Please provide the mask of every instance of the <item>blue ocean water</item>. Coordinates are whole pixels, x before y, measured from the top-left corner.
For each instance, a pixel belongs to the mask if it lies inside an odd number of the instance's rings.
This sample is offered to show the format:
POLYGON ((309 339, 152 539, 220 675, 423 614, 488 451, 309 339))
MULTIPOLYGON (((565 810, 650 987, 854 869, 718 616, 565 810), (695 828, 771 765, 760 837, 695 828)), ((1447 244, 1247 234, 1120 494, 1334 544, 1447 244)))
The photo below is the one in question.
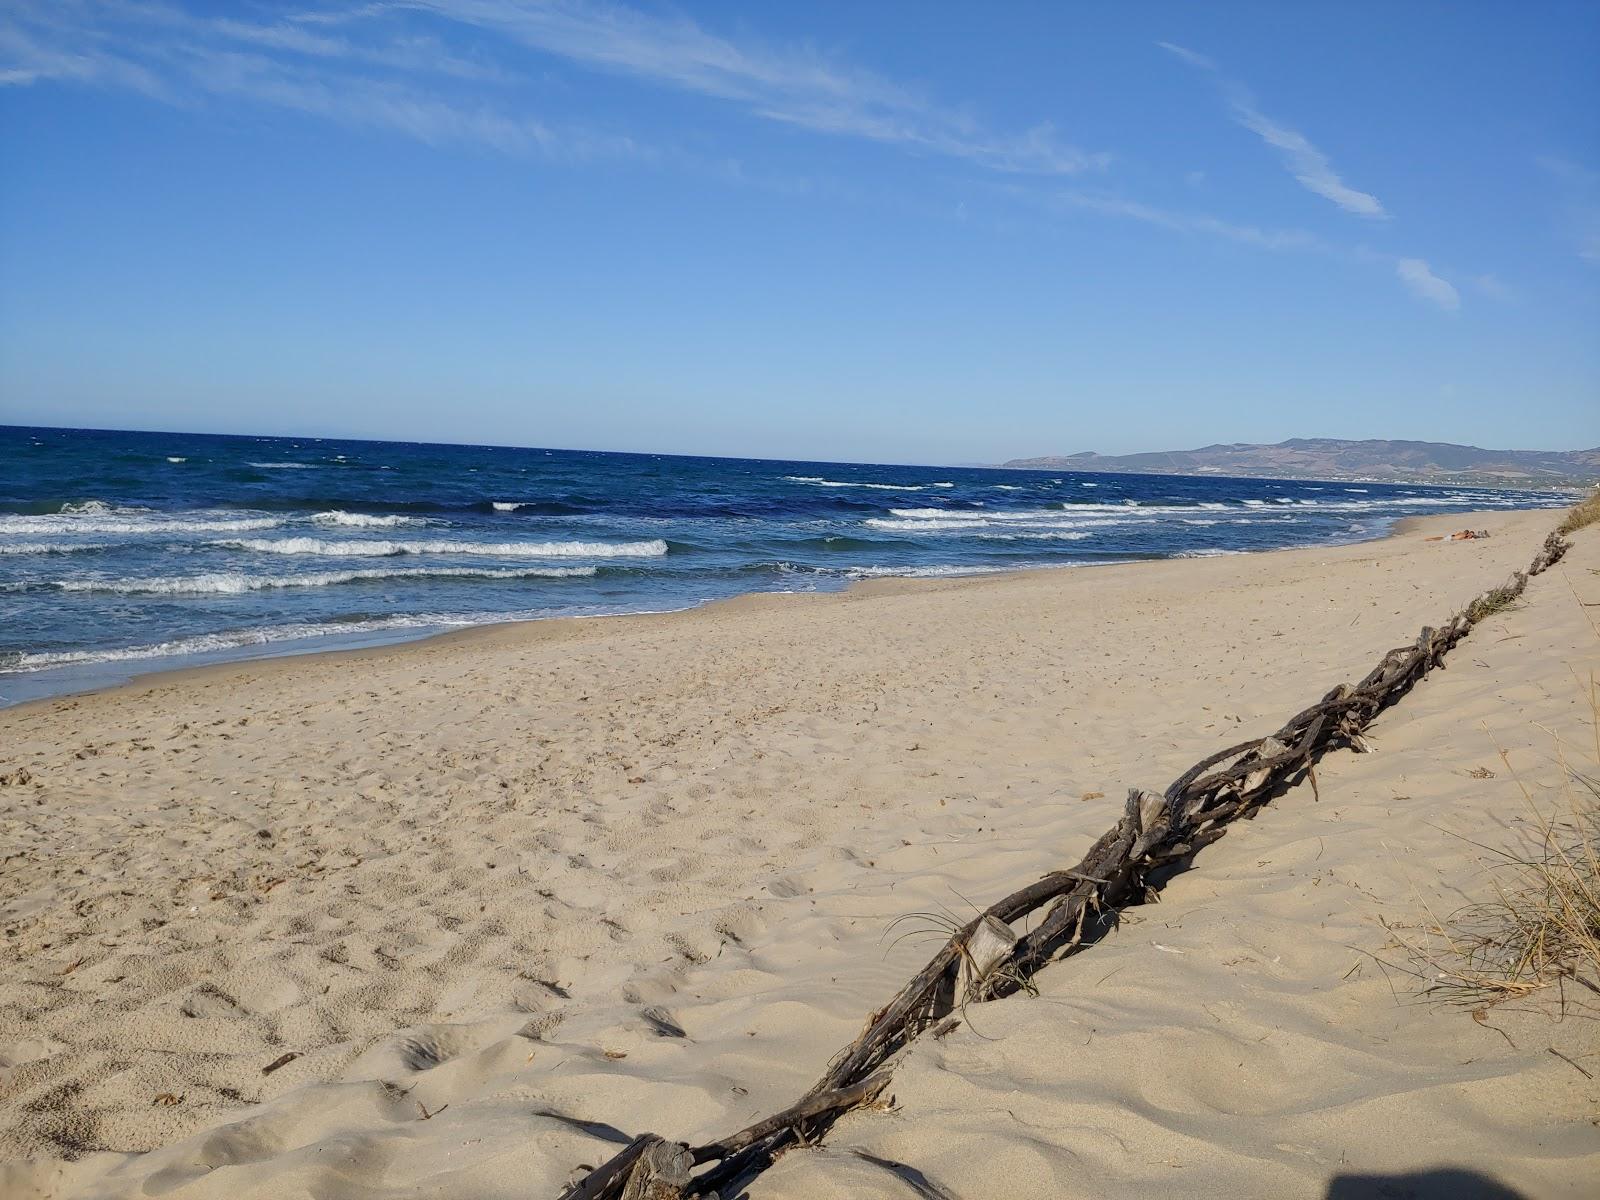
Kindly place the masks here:
POLYGON ((142 671, 211 660, 395 639, 491 621, 677 609, 743 592, 817 590, 883 575, 929 576, 1245 551, 1376 537, 1400 516, 1456 510, 1565 504, 1565 497, 1484 489, 765 461, 402 443, 0 427, 0 703, 101 684, 142 671))

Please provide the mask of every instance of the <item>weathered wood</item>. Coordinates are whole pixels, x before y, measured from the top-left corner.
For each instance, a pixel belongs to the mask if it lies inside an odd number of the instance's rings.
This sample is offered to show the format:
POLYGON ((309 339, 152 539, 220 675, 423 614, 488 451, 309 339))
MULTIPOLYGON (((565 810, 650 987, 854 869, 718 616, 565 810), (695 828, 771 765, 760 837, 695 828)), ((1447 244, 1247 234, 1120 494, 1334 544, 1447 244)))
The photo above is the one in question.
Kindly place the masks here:
POLYGON ((726 1157, 755 1144, 775 1132, 831 1111, 843 1111, 869 1103, 876 1098, 890 1080, 891 1071, 881 1069, 869 1077, 846 1087, 810 1094, 794 1105, 728 1137, 694 1150, 694 1159, 697 1163, 726 1157))
POLYGON ((964 1000, 971 1001, 985 999, 995 969, 1012 956, 1018 937, 1010 926, 988 915, 979 920, 975 929, 964 945, 960 966, 960 980, 959 991, 964 1000))
POLYGON ((634 1164, 647 1147, 662 1140, 652 1132, 640 1135, 610 1159, 596 1167, 562 1193, 561 1200, 601 1200, 612 1195, 620 1196, 620 1190, 634 1164))
POLYGON ((685 1186, 690 1183, 693 1159, 687 1146, 657 1138, 642 1149, 629 1174, 620 1200, 681 1200, 685 1186))
POLYGON ((726 1138, 689 1150, 651 1135, 642 1136, 564 1195, 564 1200, 673 1200, 681 1196, 713 1200, 716 1188, 758 1171, 789 1143, 819 1138, 839 1115, 876 1098, 886 1086, 896 1060, 920 1034, 950 1012, 958 994, 969 1003, 1012 992, 1055 956, 1080 951, 1116 909, 1152 896, 1151 870, 1187 856, 1225 833, 1228 823, 1257 812, 1278 787, 1301 778, 1325 752, 1340 745, 1365 752, 1364 732, 1372 720, 1436 665, 1482 618, 1518 598, 1530 579, 1560 560, 1569 544, 1553 532, 1525 572, 1516 573, 1508 584, 1484 593, 1442 627, 1424 627, 1413 644, 1389 650, 1359 684, 1337 686, 1274 733, 1216 751, 1179 776, 1162 794, 1131 789, 1122 815, 1072 869, 1055 871, 1001 899, 962 927, 886 1005, 871 1016, 861 1034, 839 1054, 815 1085, 794 1105, 726 1138), (682 1181, 661 1184, 678 1190, 634 1193, 634 1181, 646 1175, 643 1156, 649 1156, 651 1179, 682 1181), (1038 926, 1019 938, 1011 923, 1048 907, 1038 926), (718 1164, 697 1178, 689 1178, 689 1164, 718 1164))

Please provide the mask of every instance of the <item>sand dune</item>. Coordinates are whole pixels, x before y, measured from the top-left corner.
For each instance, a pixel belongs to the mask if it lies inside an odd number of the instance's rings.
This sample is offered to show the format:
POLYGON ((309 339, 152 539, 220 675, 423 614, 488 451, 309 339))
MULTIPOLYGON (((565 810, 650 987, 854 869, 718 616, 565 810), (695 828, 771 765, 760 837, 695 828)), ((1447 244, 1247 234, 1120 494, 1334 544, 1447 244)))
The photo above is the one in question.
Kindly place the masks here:
MULTIPOLYGON (((1207 752, 1279 720, 1527 560, 1552 519, 1538 512, 1473 516, 1489 541, 1425 542, 1463 517, 1431 519, 1392 539, 1363 546, 934 582, 876 581, 835 597, 752 597, 685 614, 480 630, 393 649, 206 669, 0 713, 0 1160, 6 1196, 543 1196, 644 1128, 687 1140, 730 1130, 791 1100, 930 951, 889 924, 909 912, 964 911, 1083 851, 1129 785, 1159 786, 1207 752)), ((955 1033, 910 1055, 895 1082, 896 1108, 847 1117, 821 1149, 791 1152, 751 1188, 751 1196, 1323 1195, 1339 1178, 1445 1168, 1486 1172, 1531 1196, 1579 1195, 1600 1170, 1599 1087, 1546 1050, 1552 1044, 1600 1075, 1592 1025, 1496 1011, 1491 1024, 1398 1001, 1378 964, 1388 935, 1376 918, 1410 923, 1485 884, 1466 837, 1501 837, 1519 799, 1496 747, 1538 783, 1553 777, 1552 731, 1575 746, 1588 714, 1578 676, 1597 666, 1598 538, 1587 533, 1562 568, 1534 581, 1525 607, 1490 620, 1376 729, 1380 753, 1327 759, 1320 804, 1296 792, 1225 839, 1102 947, 1043 973, 1040 994, 983 1006, 955 1033)))

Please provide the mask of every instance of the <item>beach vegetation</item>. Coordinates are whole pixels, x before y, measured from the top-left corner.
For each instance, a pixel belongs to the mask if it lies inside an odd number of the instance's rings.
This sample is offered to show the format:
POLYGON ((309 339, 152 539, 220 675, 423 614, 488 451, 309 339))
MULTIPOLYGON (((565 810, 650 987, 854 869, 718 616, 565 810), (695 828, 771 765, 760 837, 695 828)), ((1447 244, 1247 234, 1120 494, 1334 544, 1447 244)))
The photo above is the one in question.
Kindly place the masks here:
MULTIPOLYGON (((1423 995, 1481 1012, 1494 1005, 1555 989, 1562 1012, 1576 999, 1583 1007, 1600 1011, 1600 776, 1571 766, 1561 755, 1563 781, 1552 796, 1529 785, 1513 766, 1504 749, 1499 758, 1521 793, 1525 813, 1512 846, 1496 846, 1475 842, 1490 876, 1489 896, 1429 922, 1418 939, 1399 935, 1397 926, 1389 925, 1411 957, 1411 966, 1400 968, 1420 981, 1423 995)), ((1591 675, 1587 688, 1593 723, 1595 765, 1600 769, 1600 687, 1591 675)))
POLYGON ((1600 487, 1597 487, 1584 499, 1570 509, 1563 521, 1557 528, 1559 533, 1568 534, 1600 521, 1600 487))

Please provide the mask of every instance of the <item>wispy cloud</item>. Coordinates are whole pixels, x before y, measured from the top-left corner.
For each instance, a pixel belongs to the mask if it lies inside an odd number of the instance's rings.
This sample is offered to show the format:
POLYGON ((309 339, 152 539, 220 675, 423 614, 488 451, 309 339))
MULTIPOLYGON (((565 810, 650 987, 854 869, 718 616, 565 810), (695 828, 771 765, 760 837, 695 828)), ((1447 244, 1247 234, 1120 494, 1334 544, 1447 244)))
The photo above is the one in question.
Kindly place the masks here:
POLYGON ((1517 298, 1514 290, 1492 273, 1485 273, 1474 278, 1471 282, 1473 287, 1479 292, 1494 299, 1504 301, 1513 301, 1517 298))
POLYGON ((1600 266, 1600 172, 1568 159, 1552 155, 1542 155, 1535 159, 1536 164, 1557 181, 1561 191, 1564 222, 1579 259, 1592 265, 1600 266))
POLYGON ((15 0, 0 16, 0 85, 23 86, 50 81, 139 92, 184 107, 209 100, 232 99, 312 116, 349 127, 383 130, 434 145, 473 145, 503 153, 566 160, 655 158, 658 152, 624 136, 571 123, 557 124, 531 113, 489 84, 514 83, 517 77, 484 60, 456 53, 434 39, 408 32, 354 41, 287 21, 272 24, 206 16, 175 5, 144 0, 15 0))
POLYGON ((27 85, 47 80, 136 89, 180 103, 192 92, 235 97, 355 124, 388 128, 433 143, 456 139, 506 151, 639 153, 632 137, 560 128, 550 118, 521 111, 515 86, 536 81, 543 70, 531 53, 727 103, 758 119, 968 163, 989 171, 1056 176, 1104 168, 1109 158, 1064 144, 1047 122, 1016 132, 997 132, 962 109, 949 107, 883 77, 803 46, 772 46, 718 36, 684 17, 660 16, 596 0, 400 0, 298 12, 272 20, 212 15, 158 0, 15 0, 0 16, 0 84, 27 85))
POLYGON ((164 95, 166 90, 159 76, 146 67, 110 52, 91 40, 63 44, 47 32, 42 37, 19 22, 0 19, 0 86, 27 86, 46 81, 111 85, 155 96, 164 95))
POLYGON ((1251 93, 1241 84, 1226 77, 1213 59, 1182 46, 1163 41, 1157 44, 1183 61, 1212 76, 1221 88, 1236 121, 1279 152, 1287 169, 1305 189, 1332 202, 1347 212, 1371 218, 1383 218, 1388 215, 1378 198, 1346 184, 1334 169, 1328 156, 1299 131, 1267 116, 1261 111, 1251 93))
POLYGON ((1272 251, 1309 250, 1328 250, 1327 244, 1311 233, 1298 230, 1277 230, 1230 222, 1210 215, 1183 212, 1162 208, 1116 195, 1072 189, 1062 189, 1049 194, 1049 204, 1056 209, 1076 209, 1139 222, 1179 233, 1200 234, 1272 251))
MULTIPOLYGON (((718 35, 682 15, 660 16, 600 0, 397 0, 353 10, 346 19, 371 19, 401 11, 424 12, 442 20, 494 34, 579 65, 729 102, 757 117, 828 135, 852 137, 967 161, 998 171, 1057 175, 1102 169, 1110 159, 1063 143, 1047 121, 1018 133, 997 133, 966 112, 945 106, 907 87, 804 46, 776 46, 718 35)), ((326 13, 302 19, 326 24, 342 18, 326 13)))
POLYGON ((1426 261, 1415 258, 1400 258, 1396 264, 1396 273, 1401 280, 1414 294, 1447 310, 1454 311, 1460 307, 1460 297, 1456 287, 1433 273, 1426 261))

